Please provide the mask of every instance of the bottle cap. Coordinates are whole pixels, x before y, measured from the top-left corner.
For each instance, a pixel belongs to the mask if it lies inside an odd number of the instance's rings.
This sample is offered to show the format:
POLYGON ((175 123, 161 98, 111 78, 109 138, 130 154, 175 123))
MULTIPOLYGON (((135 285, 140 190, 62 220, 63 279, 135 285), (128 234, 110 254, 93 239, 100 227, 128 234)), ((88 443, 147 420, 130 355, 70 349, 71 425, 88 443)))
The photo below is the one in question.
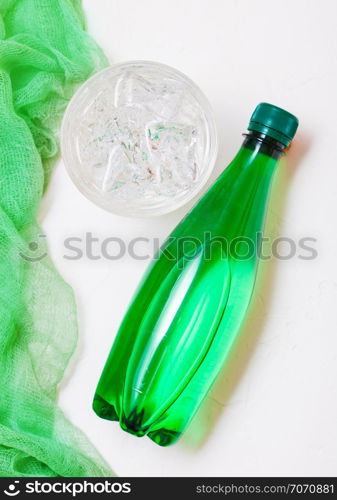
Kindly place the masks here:
POLYGON ((285 146, 288 147, 294 136, 298 127, 298 119, 290 113, 274 105, 267 103, 260 103, 255 109, 252 115, 249 123, 248 130, 259 132, 267 136, 274 138, 285 146))

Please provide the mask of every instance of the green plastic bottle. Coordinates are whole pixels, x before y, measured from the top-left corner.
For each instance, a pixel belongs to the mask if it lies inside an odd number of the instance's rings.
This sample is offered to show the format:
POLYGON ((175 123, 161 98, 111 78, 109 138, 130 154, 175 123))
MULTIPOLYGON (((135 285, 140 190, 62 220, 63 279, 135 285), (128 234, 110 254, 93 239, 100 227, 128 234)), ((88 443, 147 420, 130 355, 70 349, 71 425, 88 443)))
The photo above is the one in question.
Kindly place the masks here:
POLYGON ((242 146, 235 158, 209 190, 171 234, 151 264, 137 292, 121 325, 98 385, 93 404, 94 411, 102 418, 119 421, 123 429, 137 436, 147 435, 156 443, 163 446, 170 445, 178 439, 196 412, 223 366, 236 339, 252 294, 257 269, 259 241, 263 229, 268 197, 276 165, 294 136, 298 125, 298 118, 275 106, 262 102, 254 111, 242 146))

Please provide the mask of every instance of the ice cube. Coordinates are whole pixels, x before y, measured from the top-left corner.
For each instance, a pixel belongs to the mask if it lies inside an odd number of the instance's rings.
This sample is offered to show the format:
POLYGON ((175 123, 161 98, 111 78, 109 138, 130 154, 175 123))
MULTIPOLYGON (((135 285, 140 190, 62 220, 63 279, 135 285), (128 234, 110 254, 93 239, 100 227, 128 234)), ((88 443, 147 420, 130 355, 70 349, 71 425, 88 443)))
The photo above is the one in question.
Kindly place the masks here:
POLYGON ((155 98, 156 90, 149 80, 130 71, 129 71, 119 77, 116 83, 114 91, 114 106, 117 108, 123 106, 142 107, 143 104, 155 98))

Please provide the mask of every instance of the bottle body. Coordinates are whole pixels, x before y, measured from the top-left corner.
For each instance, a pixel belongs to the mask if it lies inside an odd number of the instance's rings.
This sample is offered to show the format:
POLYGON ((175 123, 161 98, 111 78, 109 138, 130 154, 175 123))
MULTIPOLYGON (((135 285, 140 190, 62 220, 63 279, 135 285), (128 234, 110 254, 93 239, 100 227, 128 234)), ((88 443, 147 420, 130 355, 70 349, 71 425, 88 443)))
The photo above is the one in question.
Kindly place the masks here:
POLYGON ((150 266, 121 325, 98 385, 94 401, 94 411, 103 418, 119 421, 123 429, 138 436, 148 435, 157 444, 165 446, 174 443, 191 420, 224 364, 237 336, 252 294, 257 268, 259 243, 264 223, 266 207, 274 171, 281 152, 256 134, 247 137, 233 161, 199 202, 171 234, 150 266))

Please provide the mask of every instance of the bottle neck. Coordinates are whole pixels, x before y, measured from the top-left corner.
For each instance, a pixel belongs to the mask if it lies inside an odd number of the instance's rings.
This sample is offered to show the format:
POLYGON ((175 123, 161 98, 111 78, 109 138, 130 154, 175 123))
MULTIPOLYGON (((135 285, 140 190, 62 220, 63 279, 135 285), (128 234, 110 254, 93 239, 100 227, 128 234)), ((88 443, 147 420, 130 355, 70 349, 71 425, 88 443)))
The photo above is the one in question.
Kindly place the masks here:
POLYGON ((277 140, 256 131, 250 131, 244 134, 245 138, 242 145, 243 148, 249 149, 257 153, 262 153, 272 158, 277 160, 281 158, 285 153, 285 146, 277 140))

